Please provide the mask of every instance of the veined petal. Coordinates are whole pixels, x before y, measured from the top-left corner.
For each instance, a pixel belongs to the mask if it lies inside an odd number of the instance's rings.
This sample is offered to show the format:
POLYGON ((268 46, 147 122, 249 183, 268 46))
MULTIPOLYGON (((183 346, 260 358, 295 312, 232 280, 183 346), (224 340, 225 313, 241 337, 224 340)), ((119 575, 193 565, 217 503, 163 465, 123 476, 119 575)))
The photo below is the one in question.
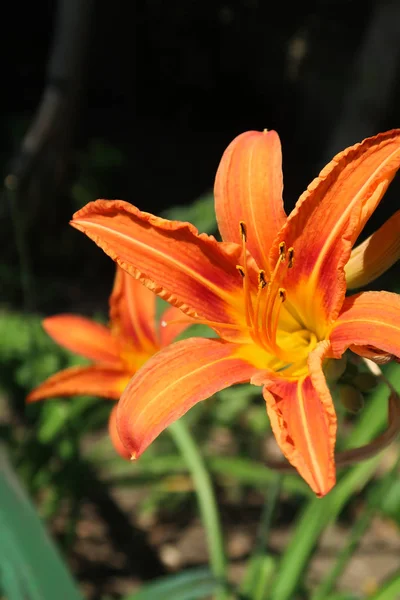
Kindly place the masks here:
POLYGON ((381 275, 395 263, 400 259, 400 211, 398 211, 387 220, 381 227, 364 241, 352 250, 350 258, 345 267, 346 280, 348 289, 363 287, 381 275))
POLYGON ((271 264, 276 263, 279 252, 279 243, 285 241, 287 248, 294 247, 294 267, 287 272, 281 285, 287 290, 288 301, 296 289, 296 304, 300 318, 315 329, 318 325, 318 336, 324 337, 330 321, 337 317, 345 295, 346 286, 344 268, 349 259, 352 247, 365 223, 378 204, 400 165, 400 130, 393 130, 368 139, 339 153, 322 171, 303 194, 276 239, 271 254, 271 264))
POLYGON ((181 417, 198 402, 208 398, 218 391, 239 382, 249 381, 258 368, 241 358, 242 346, 215 339, 191 338, 169 345, 149 360, 132 379, 118 403, 117 424, 120 437, 125 447, 130 451, 133 458, 137 458, 166 427, 181 417))
POLYGON ((105 366, 96 365, 92 366, 82 366, 72 367, 61 371, 52 376, 30 393, 27 398, 28 403, 49 398, 60 396, 89 395, 112 399, 118 399, 121 395, 130 379, 131 375, 123 370, 105 366))
POLYGON ((112 409, 109 418, 108 425, 108 429, 111 440, 115 450, 121 457, 125 459, 130 460, 131 454, 125 447, 122 443, 117 428, 116 420, 117 408, 117 404, 115 404, 112 409))
MULTIPOLYGON (((222 323, 232 323, 236 317, 239 322, 243 322, 243 298, 241 277, 236 268, 240 260, 242 251, 239 245, 218 243, 212 236, 201 234, 190 224, 176 221, 168 221, 140 211, 130 204, 122 201, 98 200, 89 204, 75 214, 71 224, 92 239, 114 260, 131 275, 140 280, 150 289, 191 316, 222 323)), ((257 270, 250 260, 248 267, 248 271, 253 287, 257 289, 257 270)))
POLYGON ((283 186, 281 145, 278 134, 274 131, 253 131, 245 132, 234 139, 224 153, 217 172, 214 190, 217 221, 222 238, 226 241, 241 243, 240 222, 245 222, 247 229, 247 246, 259 267, 269 271, 268 257, 271 244, 285 221, 286 217, 283 206, 282 194, 283 186))
POLYGON ((169 306, 162 314, 160 320, 160 341, 162 347, 166 346, 173 342, 175 338, 176 338, 188 328, 196 323, 196 321, 184 313, 179 309, 173 306, 169 306))
POLYGON ((349 348, 359 354, 368 358, 374 358, 375 354, 379 361, 385 362, 385 354, 387 358, 395 357, 400 360, 400 295, 388 292, 362 292, 345 299, 341 312, 330 333, 329 338, 331 342, 334 357, 340 357, 347 348, 349 348))
POLYGON ((43 327, 48 335, 60 345, 75 353, 94 361, 116 367, 120 365, 119 352, 119 345, 117 341, 113 336, 109 328, 101 324, 81 316, 70 314, 61 314, 44 319, 42 323, 43 327))
POLYGON ((267 410, 275 437, 284 455, 318 496, 324 496, 335 485, 335 471, 334 450, 336 438, 336 417, 333 402, 322 371, 322 361, 329 351, 329 342, 324 341, 319 344, 309 357, 309 375, 296 379, 286 379, 278 374, 265 381, 265 386, 263 391, 267 406, 267 410))
POLYGON ((110 299, 110 322, 113 333, 128 338, 136 349, 145 351, 154 352, 158 349, 159 343, 155 325, 155 308, 156 296, 139 281, 135 279, 117 265, 113 290, 110 299))

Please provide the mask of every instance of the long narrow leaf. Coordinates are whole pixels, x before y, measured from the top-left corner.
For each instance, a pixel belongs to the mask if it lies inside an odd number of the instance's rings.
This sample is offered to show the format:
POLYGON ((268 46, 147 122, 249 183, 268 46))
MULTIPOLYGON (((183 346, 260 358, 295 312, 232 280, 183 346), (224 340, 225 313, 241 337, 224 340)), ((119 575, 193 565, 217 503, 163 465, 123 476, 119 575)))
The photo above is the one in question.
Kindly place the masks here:
POLYGON ((217 591, 218 586, 218 582, 212 575, 209 569, 195 569, 176 575, 171 575, 160 579, 150 584, 143 586, 140 591, 124 598, 123 600, 198 600, 208 598, 217 591))
POLYGON ((34 508, 27 497, 8 461, 4 449, 0 447, 0 565, 1 583, 5 596, 9 600, 83 600, 77 588, 51 539, 47 534, 34 508))
POLYGON ((370 597, 370 600, 398 600, 400 597, 400 572, 397 572, 393 577, 386 582, 380 590, 370 597))

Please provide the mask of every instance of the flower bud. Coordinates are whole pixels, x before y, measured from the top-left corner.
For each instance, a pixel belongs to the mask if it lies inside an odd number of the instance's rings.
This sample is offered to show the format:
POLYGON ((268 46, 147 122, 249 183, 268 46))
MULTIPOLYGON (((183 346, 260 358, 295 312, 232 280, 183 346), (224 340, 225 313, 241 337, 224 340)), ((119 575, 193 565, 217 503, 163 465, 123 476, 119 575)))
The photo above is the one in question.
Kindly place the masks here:
POLYGON ((339 385, 339 397, 341 402, 345 409, 351 413, 356 414, 363 408, 364 404, 364 399, 362 394, 360 390, 355 387, 351 385, 345 384, 339 385))

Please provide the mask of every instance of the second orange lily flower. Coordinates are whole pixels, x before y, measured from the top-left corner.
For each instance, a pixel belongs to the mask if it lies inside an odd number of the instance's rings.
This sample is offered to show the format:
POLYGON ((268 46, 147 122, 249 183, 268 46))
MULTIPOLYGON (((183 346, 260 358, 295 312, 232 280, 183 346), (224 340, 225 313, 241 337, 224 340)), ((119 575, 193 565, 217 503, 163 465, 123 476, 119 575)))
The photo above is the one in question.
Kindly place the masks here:
MULTIPOLYGON (((130 379, 147 360, 162 348, 171 343, 190 323, 172 324, 168 326, 163 326, 181 314, 179 310, 169 306, 163 313, 158 328, 155 317, 156 296, 118 266, 109 303, 109 325, 106 326, 82 316, 71 314, 61 314, 44 319, 43 326, 46 332, 60 345, 90 360, 93 364, 68 368, 53 375, 29 394, 27 401, 31 402, 60 396, 91 395, 115 400, 119 399, 130 379)), ((121 456, 129 459, 131 454, 121 442, 116 426, 116 404, 110 413, 109 431, 114 447, 121 456)))
POLYGON ((191 317, 214 328, 221 339, 192 338, 170 345, 148 361, 130 382, 118 404, 117 425, 122 442, 133 457, 139 456, 159 433, 198 402, 231 385, 246 381, 262 387, 273 431, 283 454, 319 496, 325 495, 335 483, 336 412, 323 371, 328 360, 340 358, 348 348, 360 355, 380 361, 400 356, 400 295, 387 292, 363 292, 346 298, 346 288, 365 286, 400 257, 400 210, 373 235, 352 252, 354 244, 400 166, 400 130, 393 130, 365 140, 336 155, 299 199, 290 216, 285 215, 282 198, 283 185, 280 140, 275 131, 245 132, 233 141, 222 156, 215 183, 215 209, 223 243, 198 231, 188 223, 164 220, 141 211, 126 202, 97 200, 75 213, 72 225, 90 237, 125 270, 191 317))

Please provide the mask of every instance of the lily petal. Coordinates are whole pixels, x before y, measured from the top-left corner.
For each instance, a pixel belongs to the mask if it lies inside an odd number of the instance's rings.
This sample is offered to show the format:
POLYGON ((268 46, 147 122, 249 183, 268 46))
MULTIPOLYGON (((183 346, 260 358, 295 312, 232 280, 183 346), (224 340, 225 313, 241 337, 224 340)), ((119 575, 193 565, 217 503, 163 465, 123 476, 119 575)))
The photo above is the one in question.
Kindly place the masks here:
POLYGON ((196 321, 185 314, 179 309, 173 306, 169 306, 162 314, 160 320, 160 338, 161 346, 164 347, 173 342, 175 338, 176 338, 188 328, 196 323, 196 321))
POLYGON ((351 249, 359 233, 380 201, 400 165, 400 130, 393 130, 368 139, 339 153, 322 171, 300 198, 274 243, 270 259, 274 265, 279 257, 279 243, 285 241, 287 248, 294 247, 294 268, 288 270, 281 284, 286 290, 289 301, 295 290, 300 306, 299 317, 311 326, 318 327, 318 337, 323 338, 330 322, 337 317, 345 295, 346 286, 344 268, 350 257, 351 249))
POLYGON ((130 460, 131 455, 129 451, 125 447, 122 443, 117 428, 116 420, 117 408, 117 404, 115 404, 112 409, 109 418, 108 425, 108 429, 111 440, 115 450, 121 457, 125 459, 130 460))
POLYGON ((157 333, 155 327, 155 308, 156 296, 139 281, 135 279, 117 265, 116 273, 113 290, 110 299, 110 316, 111 328, 114 334, 119 335, 121 334, 130 340, 136 349, 152 352, 156 351, 159 345, 157 333))
POLYGON ((44 319, 42 323, 43 327, 48 335, 60 345, 75 353, 94 361, 116 367, 120 365, 119 350, 119 345, 117 341, 113 336, 109 328, 101 324, 81 316, 70 314, 61 314, 44 319))
POLYGON ((378 358, 377 362, 385 362, 385 355, 389 358, 395 357, 400 360, 400 295, 388 292, 362 292, 345 299, 341 312, 330 333, 329 337, 331 342, 333 355, 339 358, 348 347, 359 355, 374 359, 378 358))
POLYGON ((274 131, 252 131, 246 132, 236 137, 224 152, 217 173, 214 187, 216 216, 222 238, 226 241, 242 243, 239 222, 244 221, 247 229, 247 247, 261 269, 269 270, 268 254, 272 243, 286 219, 282 197, 283 183, 281 146, 278 134, 274 131))
POLYGON ((322 371, 322 361, 330 351, 329 342, 323 340, 309 356, 309 375, 290 380, 274 374, 266 381, 263 392, 273 432, 283 454, 319 497, 326 495, 335 483, 335 471, 334 450, 336 438, 336 415, 332 399, 322 371))
POLYGON ((363 242, 353 249, 349 260, 345 267, 346 280, 348 289, 363 287, 374 280, 382 274, 400 259, 400 211, 398 211, 387 220, 381 227, 363 242))
POLYGON ((218 391, 239 382, 249 381, 258 368, 241 358, 241 346, 216 339, 190 338, 168 346, 150 359, 137 373, 132 379, 118 403, 117 420, 118 431, 123 444, 131 453, 132 458, 137 458, 166 427, 181 417, 198 402, 208 398, 218 391))
POLYGON ((118 399, 121 395, 132 376, 126 371, 105 366, 95 365, 93 366, 80 366, 68 368, 57 373, 49 378, 30 393, 27 398, 27 402, 31 402, 60 396, 91 395, 111 399, 118 399))
MULTIPOLYGON (((222 323, 232 323, 232 314, 236 315, 239 320, 243 320, 243 305, 242 280, 236 268, 243 251, 239 245, 218 243, 214 237, 199 233, 190 223, 165 220, 140 211, 129 203, 121 201, 98 200, 87 205, 75 214, 70 224, 87 235, 132 276, 140 280, 150 289, 172 304, 191 316, 222 323)), ((257 269, 249 262, 248 267, 249 275, 255 289, 257 289, 257 269)))

